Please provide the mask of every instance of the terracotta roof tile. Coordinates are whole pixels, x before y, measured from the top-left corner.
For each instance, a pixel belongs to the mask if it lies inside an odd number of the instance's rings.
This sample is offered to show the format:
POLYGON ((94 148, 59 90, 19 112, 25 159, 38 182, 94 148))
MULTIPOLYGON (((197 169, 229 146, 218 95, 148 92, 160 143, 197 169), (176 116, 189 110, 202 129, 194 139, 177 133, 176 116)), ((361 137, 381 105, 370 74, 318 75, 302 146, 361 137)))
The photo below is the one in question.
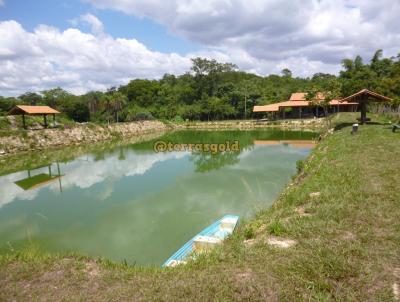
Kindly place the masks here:
POLYGON ((9 115, 13 115, 32 114, 32 115, 39 114, 59 114, 60 112, 48 106, 35 106, 21 105, 17 105, 7 114, 9 115))
MULTIPOLYGON (((289 100, 292 101, 305 101, 306 99, 306 94, 308 93, 299 92, 301 93, 292 93, 292 94, 289 100)), ((316 95, 316 100, 323 100, 324 98, 323 94, 319 92, 316 95)))
POLYGON ((352 100, 357 101, 357 98, 363 95, 367 95, 368 96, 376 99, 382 101, 391 101, 392 99, 390 98, 379 94, 368 90, 369 89, 364 89, 354 94, 344 98, 340 100, 342 102, 352 100))

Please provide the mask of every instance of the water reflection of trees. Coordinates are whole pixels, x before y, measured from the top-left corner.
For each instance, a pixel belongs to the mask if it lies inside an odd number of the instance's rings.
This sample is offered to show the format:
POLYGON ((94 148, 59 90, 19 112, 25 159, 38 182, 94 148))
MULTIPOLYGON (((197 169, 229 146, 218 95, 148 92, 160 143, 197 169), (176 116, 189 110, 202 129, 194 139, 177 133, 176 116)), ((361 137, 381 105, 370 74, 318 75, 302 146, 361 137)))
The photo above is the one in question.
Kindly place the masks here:
MULTIPOLYGON (((65 147, 61 149, 30 153, 29 157, 21 155, 10 157, 5 161, 0 163, 0 175, 4 175, 15 172, 27 169, 32 169, 38 166, 51 164, 57 161, 61 163, 65 163, 71 161, 75 158, 84 154, 92 156, 95 161, 102 161, 107 157, 117 152, 119 160, 126 160, 126 155, 130 152, 136 152, 153 153, 153 146, 156 141, 170 141, 174 143, 183 143, 192 144, 202 143, 206 144, 232 142, 238 139, 240 147, 240 152, 252 147, 254 140, 280 140, 313 139, 316 134, 311 132, 291 131, 285 131, 273 129, 267 130, 256 130, 244 131, 234 130, 210 131, 188 130, 170 132, 160 138, 158 135, 151 136, 155 139, 139 143, 140 139, 138 138, 126 141, 116 141, 65 147)), ((193 155, 193 162, 198 163, 201 167, 197 170, 202 171, 207 166, 214 166, 210 163, 215 163, 215 168, 221 168, 223 163, 235 163, 234 158, 239 155, 218 153, 217 157, 210 154, 197 154, 193 155)))
POLYGON ((128 148, 141 152, 153 152, 153 144, 157 141, 171 142, 177 144, 225 144, 228 140, 231 144, 235 141, 239 141, 239 152, 220 152, 216 153, 206 152, 192 152, 189 159, 194 163, 197 172, 206 172, 219 169, 225 166, 237 164, 240 161, 239 154, 244 151, 254 149, 254 141, 271 140, 300 140, 313 139, 316 135, 315 133, 298 131, 284 131, 277 129, 270 129, 268 130, 247 130, 249 131, 237 130, 207 131, 191 130, 177 131, 169 133, 159 139, 129 146, 128 148))
POLYGON ((239 152, 231 152, 215 153, 215 154, 203 152, 193 152, 190 156, 190 160, 194 163, 196 167, 195 172, 207 172, 213 170, 217 170, 225 166, 229 165, 233 165, 239 162, 239 157, 238 159, 239 152))

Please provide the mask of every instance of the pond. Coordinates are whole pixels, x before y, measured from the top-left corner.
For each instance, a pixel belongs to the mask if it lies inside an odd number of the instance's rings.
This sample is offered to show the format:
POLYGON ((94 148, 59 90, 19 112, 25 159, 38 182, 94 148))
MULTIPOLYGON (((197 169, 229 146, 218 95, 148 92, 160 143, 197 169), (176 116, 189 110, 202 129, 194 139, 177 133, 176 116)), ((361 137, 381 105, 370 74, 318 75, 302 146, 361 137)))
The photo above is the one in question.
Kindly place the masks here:
MULTIPOLYGON (((116 147, 102 148, 66 161, 62 159, 15 172, 0 176, 0 252, 4 253, 35 245, 47 252, 76 252, 83 255, 100 256, 119 262, 135 263, 143 265, 160 265, 191 237, 225 214, 235 214, 248 219, 256 210, 270 206, 295 173, 297 161, 306 158, 312 147, 311 141, 316 134, 308 132, 286 132, 278 130, 246 131, 192 131, 186 130, 168 133, 161 137, 150 141, 116 147), (153 147, 161 143, 172 147, 161 152, 153 147), (216 153, 213 146, 230 151, 216 153)), ((27 163, 30 155, 24 155, 27 163)))

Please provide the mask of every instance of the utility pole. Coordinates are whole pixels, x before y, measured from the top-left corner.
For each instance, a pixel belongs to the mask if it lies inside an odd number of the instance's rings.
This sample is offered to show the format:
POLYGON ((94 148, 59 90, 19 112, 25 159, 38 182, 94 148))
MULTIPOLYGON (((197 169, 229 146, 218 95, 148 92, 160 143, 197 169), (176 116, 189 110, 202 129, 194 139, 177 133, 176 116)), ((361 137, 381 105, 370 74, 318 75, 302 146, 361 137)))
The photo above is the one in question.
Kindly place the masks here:
POLYGON ((244 120, 246 120, 246 116, 247 106, 247 89, 245 95, 244 111, 244 120))
POLYGON ((244 86, 244 120, 246 120, 247 106, 248 92, 249 88, 248 83, 249 82, 245 81, 244 86))

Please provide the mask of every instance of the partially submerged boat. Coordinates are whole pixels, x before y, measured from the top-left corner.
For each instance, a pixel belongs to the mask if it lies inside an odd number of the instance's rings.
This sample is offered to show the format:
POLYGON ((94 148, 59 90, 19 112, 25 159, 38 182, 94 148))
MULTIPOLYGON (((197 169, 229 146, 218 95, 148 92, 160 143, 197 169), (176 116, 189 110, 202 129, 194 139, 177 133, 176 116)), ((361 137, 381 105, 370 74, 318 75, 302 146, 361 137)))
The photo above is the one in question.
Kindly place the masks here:
POLYGON ((174 266, 186 263, 187 258, 192 255, 196 253, 200 253, 208 250, 221 243, 227 237, 232 234, 239 220, 239 216, 233 215, 226 215, 221 218, 195 236, 184 245, 165 262, 162 266, 174 266))

